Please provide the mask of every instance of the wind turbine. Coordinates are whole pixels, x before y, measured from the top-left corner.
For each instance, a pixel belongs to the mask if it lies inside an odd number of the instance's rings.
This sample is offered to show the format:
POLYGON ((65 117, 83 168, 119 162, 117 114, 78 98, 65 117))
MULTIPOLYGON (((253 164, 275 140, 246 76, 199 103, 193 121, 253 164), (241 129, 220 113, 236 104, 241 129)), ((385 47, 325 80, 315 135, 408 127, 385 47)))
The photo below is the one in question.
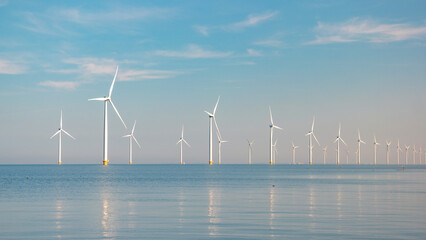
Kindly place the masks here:
POLYGON ((293 157, 292 164, 295 165, 295 153, 297 148, 299 148, 299 146, 295 146, 293 142, 292 143, 292 149, 293 157))
POLYGON ((361 138, 360 135, 360 131, 358 128, 358 141, 357 139, 358 143, 358 157, 357 155, 358 159, 357 157, 358 163, 356 164, 360 165, 361 153, 360 155, 361 143, 366 144, 361 138))
POLYGON ((311 130, 304 136, 309 136, 309 164, 312 165, 312 151, 313 147, 312 140, 312 135, 316 141, 319 147, 320 145, 320 144, 316 137, 314 133, 314 129, 315 117, 313 117, 313 121, 312 123, 311 130))
POLYGON ((333 142, 337 142, 337 165, 341 164, 340 163, 340 141, 346 145, 347 147, 347 145, 343 139, 342 139, 340 135, 341 135, 341 125, 339 122, 339 127, 338 136, 337 136, 335 141, 333 142))
POLYGON ((276 162, 277 146, 276 148, 277 144, 277 139, 276 139, 273 145, 273 164, 277 163, 276 162))
POLYGON ((215 117, 215 115, 220 98, 220 96, 219 96, 216 104, 214 108, 213 113, 207 112, 209 111, 203 111, 208 114, 209 118, 209 165, 211 165, 213 164, 212 147, 212 130, 213 120, 215 117))
POLYGON ((358 162, 358 154, 359 150, 358 149, 355 153, 356 162, 358 162))
POLYGON ((415 145, 413 145, 413 165, 415 165, 415 156, 416 152, 415 145))
POLYGON ((247 140, 249 148, 248 146, 248 159, 249 157, 248 162, 248 164, 251 165, 252 153, 252 146, 254 142, 254 139, 253 141, 247 140))
POLYGON ((388 142, 386 139, 387 152, 386 156, 387 160, 387 165, 389 165, 389 154, 391 142, 388 142))
POLYGON ((420 146, 419 151, 419 165, 421 165, 422 153, 422 149, 420 146))
POLYGON ((270 119, 270 123, 269 128, 270 126, 270 152, 269 156, 270 161, 269 162, 271 165, 274 164, 273 159, 273 143, 272 145, 273 139, 273 129, 275 128, 280 130, 284 130, 282 128, 275 125, 274 124, 272 116, 271 108, 269 105, 270 119))
POLYGON ((108 165, 109 160, 108 157, 108 107, 108 102, 110 103, 126 129, 127 129, 127 127, 120 115, 117 109, 113 103, 111 97, 111 96, 116 79, 118 71, 118 66, 117 66, 114 78, 110 88, 108 97, 96 98, 89 99, 89 101, 103 101, 104 103, 104 136, 103 141, 104 139, 103 146, 103 165, 108 165))
POLYGON ((216 119, 214 119, 216 128, 217 130, 218 146, 218 162, 220 166, 221 162, 221 147, 222 143, 225 143, 229 141, 223 140, 221 135, 217 124, 216 119))
POLYGON ((182 129, 181 136, 179 140, 176 144, 179 144, 180 142, 180 163, 182 166, 183 162, 183 143, 184 143, 189 147, 191 147, 189 143, 184 139, 184 127, 182 124, 182 129))
POLYGON ((400 147, 400 143, 398 138, 398 142, 396 150, 397 148, 397 165, 401 164, 400 163, 400 158, 399 153, 403 151, 402 150, 400 147))
POLYGON ((62 132, 69 136, 70 137, 75 140, 76 139, 72 136, 62 128, 62 111, 61 109, 60 121, 60 125, 58 131, 53 135, 49 138, 51 139, 57 135, 58 134, 59 134, 58 157, 58 165, 61 165, 62 163, 62 159, 61 155, 62 149, 61 144, 62 146, 62 132))
POLYGON ((374 165, 378 164, 377 163, 376 159, 376 155, 377 151, 376 152, 377 145, 379 145, 381 144, 377 142, 376 137, 374 134, 374 143, 373 141, 374 149, 374 165))
POLYGON ((323 149, 323 156, 324 166, 326 163, 326 157, 327 151, 327 147, 326 145, 323 149))
POLYGON ((405 165, 408 165, 408 151, 410 147, 410 146, 405 145, 405 165))
POLYGON ((135 120, 131 133, 132 134, 122 136, 124 137, 128 137, 129 139, 129 163, 131 166, 132 162, 132 145, 133 139, 139 147, 140 149, 141 147, 134 135, 135 126, 136 124, 136 120, 135 120))
POLYGON ((348 166, 349 162, 349 150, 348 149, 344 150, 346 151, 346 161, 347 159, 346 163, 348 166))

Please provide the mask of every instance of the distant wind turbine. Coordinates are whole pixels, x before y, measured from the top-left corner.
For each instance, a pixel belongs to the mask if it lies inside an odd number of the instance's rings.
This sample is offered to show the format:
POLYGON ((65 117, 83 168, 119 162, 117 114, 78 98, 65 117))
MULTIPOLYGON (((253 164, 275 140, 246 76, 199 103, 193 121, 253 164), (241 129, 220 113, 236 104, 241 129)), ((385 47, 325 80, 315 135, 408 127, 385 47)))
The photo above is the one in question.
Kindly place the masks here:
POLYGON ((292 143, 292 149, 293 157, 292 164, 295 165, 295 153, 297 148, 299 148, 299 146, 295 146, 293 142, 292 143))
POLYGON ((419 165, 421 165, 422 157, 422 149, 420 146, 419 151, 419 165))
POLYGON ((346 161, 347 159, 346 164, 349 164, 349 150, 348 149, 344 150, 346 151, 346 161))
POLYGON ((225 143, 229 141, 227 141, 222 139, 222 137, 216 121, 216 119, 214 119, 215 126, 216 126, 218 142, 218 163, 220 166, 221 162, 221 147, 222 143, 225 143))
POLYGON ((360 135, 360 130, 358 129, 358 153, 357 163, 358 165, 360 164, 361 156, 360 151, 361 153, 360 149, 361 151, 361 143, 366 144, 361 138, 360 135))
POLYGON ((377 142, 375 134, 374 136, 374 143, 373 141, 374 149, 374 165, 378 164, 377 163, 376 157, 377 155, 377 149, 376 151, 377 145, 379 145, 381 144, 377 142))
POLYGON ((276 139, 273 145, 273 164, 276 164, 276 160, 277 150, 277 139, 276 139))
POLYGON ((216 104, 214 108, 213 113, 207 112, 209 111, 203 111, 208 114, 209 118, 209 165, 212 165, 213 163, 212 146, 212 134, 213 120, 215 117, 215 115, 220 98, 220 96, 219 96, 216 104))
POLYGON ((135 126, 136 124, 136 119, 135 121, 131 132, 129 135, 125 135, 122 137, 128 137, 129 139, 129 164, 131 165, 133 163, 132 160, 132 145, 133 139, 139 147, 140 149, 141 147, 134 135, 135 126))
POLYGON ((400 154, 398 153, 402 152, 402 149, 400 147, 400 143, 398 138, 398 142, 396 150, 397 150, 397 165, 401 164, 400 163, 400 154))
POLYGON ((274 164, 273 159, 273 141, 273 132, 274 128, 281 130, 283 130, 282 128, 275 125, 274 124, 272 116, 271 107, 269 107, 270 117, 270 126, 269 124, 270 130, 270 152, 269 156, 270 161, 269 162, 271 165, 274 164))
POLYGON ((189 147, 191 147, 189 143, 184 139, 184 127, 182 124, 182 127, 181 136, 179 140, 176 144, 179 144, 180 142, 180 163, 182 166, 183 162, 183 143, 184 143, 189 147))
POLYGON ((387 165, 389 165, 389 154, 391 142, 386 141, 387 153, 386 152, 387 165))
POLYGON ((408 151, 410 147, 410 146, 405 145, 405 165, 408 165, 408 151))
POLYGON ((416 152, 415 145, 413 145, 413 165, 415 165, 415 156, 416 152))
POLYGON ((326 163, 326 159, 327 151, 327 147, 326 145, 323 149, 323 156, 324 166, 326 163))
POLYGON ((358 156, 359 152, 358 154, 359 150, 358 149, 355 153, 355 161, 358 165, 358 156))
POLYGON ((248 144, 248 164, 251 165, 252 155, 252 146, 254 142, 254 140, 250 141, 251 140, 247 140, 248 144))
POLYGON ((334 140, 335 144, 337 141, 337 150, 336 154, 338 155, 336 155, 337 165, 341 164, 340 163, 340 141, 346 145, 347 147, 347 145, 343 139, 342 139, 340 135, 341 135, 341 125, 339 122, 339 126, 338 137, 337 135, 335 142, 334 140))
POLYGON ((104 103, 104 129, 103 156, 103 165, 108 165, 109 160, 108 157, 108 113, 107 109, 108 103, 109 102, 113 108, 123 124, 126 129, 127 129, 127 127, 120 115, 118 111, 112 101, 111 96, 116 79, 118 71, 118 66, 117 66, 113 81, 110 88, 108 97, 98 98, 93 98, 88 100, 91 101, 103 101, 104 103))
POLYGON ((312 123, 311 130, 304 136, 309 136, 309 164, 312 165, 312 149, 313 151, 312 137, 314 137, 314 138, 317 143, 319 147, 320 145, 320 144, 315 135, 314 132, 315 117, 313 117, 313 121, 312 123))
POLYGON ((62 146, 62 132, 69 136, 70 137, 75 140, 76 139, 72 136, 66 131, 62 128, 62 111, 61 109, 60 121, 60 125, 58 131, 53 135, 49 138, 52 139, 54 137, 59 134, 58 157, 58 165, 61 165, 62 163, 62 159, 61 155, 62 149, 61 144, 62 146))

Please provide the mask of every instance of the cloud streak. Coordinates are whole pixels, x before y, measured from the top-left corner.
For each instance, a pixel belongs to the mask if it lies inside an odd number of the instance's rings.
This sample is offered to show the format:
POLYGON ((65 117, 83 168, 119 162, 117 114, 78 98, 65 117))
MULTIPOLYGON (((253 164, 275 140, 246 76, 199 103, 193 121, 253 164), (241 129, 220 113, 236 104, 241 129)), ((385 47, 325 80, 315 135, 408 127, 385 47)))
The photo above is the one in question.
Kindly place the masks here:
POLYGON ((155 54, 161 56, 169 57, 186 58, 192 59, 203 58, 224 58, 229 57, 233 55, 233 52, 227 51, 229 52, 223 52, 206 50, 197 45, 192 44, 187 46, 184 50, 179 51, 165 50, 159 50, 155 51, 155 54))
POLYGON ((8 74, 12 75, 25 73, 25 68, 22 66, 14 62, 8 60, 0 59, 0 74, 8 74))
POLYGON ((40 86, 56 88, 57 89, 73 90, 82 83, 78 82, 68 81, 44 81, 39 83, 40 86))
POLYGON ((315 29, 316 35, 316 39, 304 44, 309 44, 313 45, 318 44, 344 43, 353 42, 363 42, 382 43, 418 39, 426 39, 426 26, 414 26, 411 24, 406 23, 388 24, 378 22, 370 19, 353 18, 345 22, 332 24, 328 24, 319 22, 315 29))

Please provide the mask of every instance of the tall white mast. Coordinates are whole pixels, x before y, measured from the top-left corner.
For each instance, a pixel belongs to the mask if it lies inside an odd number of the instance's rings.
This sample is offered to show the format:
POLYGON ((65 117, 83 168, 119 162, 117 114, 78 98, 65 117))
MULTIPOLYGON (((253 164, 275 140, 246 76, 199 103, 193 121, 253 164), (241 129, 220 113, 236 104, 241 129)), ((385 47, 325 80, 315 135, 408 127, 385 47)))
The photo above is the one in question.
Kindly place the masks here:
POLYGON ((62 125, 63 120, 62 119, 62 111, 61 109, 60 120, 60 125, 58 131, 53 135, 49 138, 51 139, 57 135, 59 134, 58 152, 58 165, 61 165, 62 163, 62 132, 69 136, 70 137, 75 140, 76 139, 63 129, 62 125))
POLYGON ((216 110, 220 99, 220 97, 219 95, 217 102, 213 111, 213 113, 207 112, 209 111, 203 111, 208 114, 209 118, 209 165, 212 165, 213 163, 212 145, 212 133, 213 121, 215 117, 216 110))
POLYGON ((274 164, 273 157, 273 129, 275 128, 280 130, 284 130, 282 128, 275 125, 274 124, 272 116, 271 107, 269 107, 270 119, 270 126, 269 124, 270 130, 270 139, 269 143, 270 147, 269 156, 269 162, 271 165, 274 164))

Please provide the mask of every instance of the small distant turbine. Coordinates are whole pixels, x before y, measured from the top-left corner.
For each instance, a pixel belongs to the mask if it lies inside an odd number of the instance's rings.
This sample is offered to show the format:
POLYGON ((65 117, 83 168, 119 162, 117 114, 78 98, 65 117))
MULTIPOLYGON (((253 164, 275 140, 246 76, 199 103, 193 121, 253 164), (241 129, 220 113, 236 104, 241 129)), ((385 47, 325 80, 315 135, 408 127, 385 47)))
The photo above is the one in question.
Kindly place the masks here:
POLYGON ((292 149, 293 157, 292 164, 295 165, 295 153, 297 148, 299 148, 299 146, 295 146, 293 142, 292 143, 292 149))
POLYGON ((176 144, 179 144, 180 142, 180 163, 182 166, 183 162, 183 143, 184 143, 189 147, 191 147, 189 143, 184 139, 184 127, 182 124, 182 127, 181 136, 179 140, 176 144))
POLYGON ((358 149, 355 153, 355 161, 358 165, 358 153, 359 155, 358 151, 358 149))
POLYGON ((422 157, 422 149, 420 146, 419 151, 419 165, 421 165, 422 157))
POLYGON ((209 118, 209 165, 212 165, 213 163, 212 146, 212 131, 213 119, 215 119, 215 115, 220 98, 220 96, 219 96, 216 104, 214 108, 213 113, 212 113, 205 111, 204 112, 208 114, 209 118))
POLYGON ((323 156, 324 166, 326 163, 326 157, 327 151, 327 147, 326 145, 323 149, 323 156))
POLYGON ((136 120, 135 120, 131 133, 132 134, 122 136, 122 137, 126 137, 129 138, 129 163, 131 166, 133 162, 132 161, 132 145, 133 139, 139 147, 140 149, 141 147, 134 135, 135 126, 136 124, 136 120))
POLYGON ((60 125, 58 131, 53 135, 49 138, 51 139, 57 135, 58 134, 59 134, 58 157, 58 165, 61 165, 62 163, 62 159, 61 155, 62 149, 61 150, 62 140, 62 132, 69 136, 70 137, 75 140, 76 139, 72 136, 66 131, 62 128, 62 111, 61 109, 60 121, 60 125))
POLYGON ((270 151, 269 162, 271 165, 274 164, 273 157, 274 153, 273 152, 273 131, 275 128, 280 130, 284 130, 282 128, 275 125, 274 124, 272 116, 271 107, 269 107, 270 117, 270 126, 269 124, 270 130, 270 151))
POLYGON ((248 164, 251 165, 252 155, 252 146, 254 142, 254 140, 250 141, 251 140, 247 140, 248 144, 248 164))
POLYGON ((389 140, 389 143, 386 139, 387 154, 386 152, 387 165, 389 165, 389 154, 391 142, 389 140))
POLYGON ((361 156, 360 151, 361 153, 360 149, 361 151, 361 143, 363 144, 367 144, 361 139, 360 135, 360 131, 358 128, 358 141, 357 139, 358 145, 358 153, 357 162, 358 166, 360 164, 361 156))
POLYGON ((217 133, 218 143, 218 163, 220 166, 221 162, 221 147, 222 143, 225 143, 229 141, 227 141, 222 139, 222 137, 219 129, 215 118, 214 117, 214 121, 216 128, 217 132, 215 133, 217 133))
POLYGON ((313 121, 312 123, 311 130, 304 136, 309 136, 309 164, 312 165, 312 149, 313 151, 312 137, 314 137, 314 138, 317 143, 319 147, 320 145, 320 144, 315 135, 314 132, 315 117, 313 117, 313 121))
POLYGON ((377 157, 376 159, 377 153, 377 149, 376 151, 377 145, 379 145, 381 144, 377 142, 376 137, 374 134, 374 143, 373 141, 374 149, 374 165, 378 164, 377 163, 377 157))
POLYGON ((405 165, 408 165, 408 151, 410 147, 410 146, 405 145, 405 165))
POLYGON ((398 138, 398 143, 396 148, 397 152, 397 165, 401 164, 400 163, 400 154, 398 153, 402 152, 402 149, 400 147, 400 143, 398 138))
POLYGON ((276 162, 277 148, 277 139, 276 139, 273 145, 273 164, 277 163, 276 162))
POLYGON ((347 145, 343 139, 342 139, 340 135, 341 135, 341 125, 339 122, 339 126, 338 137, 337 135, 335 142, 334 140, 335 144, 337 141, 337 150, 336 154, 338 155, 336 155, 337 165, 341 164, 340 163, 340 142, 344 143, 347 147, 347 145))
POLYGON ((415 165, 415 158, 416 152, 415 145, 413 145, 413 165, 415 165))
POLYGON ((346 149, 346 161, 347 159, 346 163, 348 166, 349 162, 349 151, 350 150, 346 149))

